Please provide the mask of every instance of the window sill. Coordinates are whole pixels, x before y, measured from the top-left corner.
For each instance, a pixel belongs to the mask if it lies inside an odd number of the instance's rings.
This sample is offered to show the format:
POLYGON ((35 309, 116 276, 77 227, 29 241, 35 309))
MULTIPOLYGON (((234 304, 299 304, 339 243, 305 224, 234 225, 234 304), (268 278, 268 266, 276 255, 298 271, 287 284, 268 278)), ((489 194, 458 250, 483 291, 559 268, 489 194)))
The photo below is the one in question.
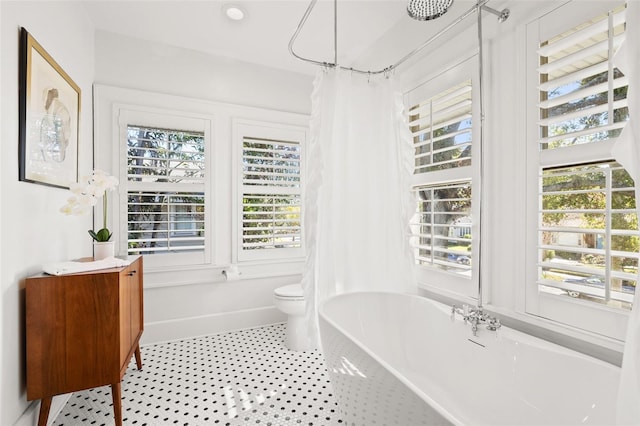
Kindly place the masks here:
MULTIPOLYGON (((223 273, 230 265, 182 265, 180 266, 154 267, 145 267, 145 289, 160 288, 190 285, 215 284, 224 283, 228 281, 223 273)), ((278 277, 301 275, 304 267, 304 259, 293 259, 289 260, 278 260, 267 262, 241 262, 237 264, 240 274, 237 281, 255 280, 278 277)))

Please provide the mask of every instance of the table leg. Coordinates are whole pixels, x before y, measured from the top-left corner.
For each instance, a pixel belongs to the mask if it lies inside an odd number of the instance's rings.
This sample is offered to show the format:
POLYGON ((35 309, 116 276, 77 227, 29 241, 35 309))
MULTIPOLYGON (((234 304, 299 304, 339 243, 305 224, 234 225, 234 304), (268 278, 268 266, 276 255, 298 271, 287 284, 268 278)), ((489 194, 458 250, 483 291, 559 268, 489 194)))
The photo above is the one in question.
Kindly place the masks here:
POLYGON ((140 348, 139 343, 138 343, 134 352, 136 361, 136 363, 138 370, 141 370, 142 368, 142 362, 140 348))
POLYGON ((38 426, 46 426, 47 424, 50 409, 52 401, 52 397, 46 397, 41 399, 40 411, 39 412, 38 426))
POLYGON ((118 382, 111 385, 112 391, 112 396, 114 412, 115 424, 117 426, 122 426, 122 414, 121 391, 121 384, 122 383, 118 382))

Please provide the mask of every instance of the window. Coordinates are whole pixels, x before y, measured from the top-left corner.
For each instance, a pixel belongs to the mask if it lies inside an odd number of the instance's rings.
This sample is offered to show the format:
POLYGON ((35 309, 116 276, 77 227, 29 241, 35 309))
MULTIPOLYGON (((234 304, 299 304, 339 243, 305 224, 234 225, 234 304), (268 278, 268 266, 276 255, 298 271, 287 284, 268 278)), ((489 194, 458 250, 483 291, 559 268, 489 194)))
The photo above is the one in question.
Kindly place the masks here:
POLYGON ((576 145, 597 142, 610 139, 619 135, 628 117, 628 111, 626 98, 628 79, 613 65, 612 56, 622 40, 624 29, 624 5, 615 10, 577 26, 557 36, 541 42, 538 51, 540 65, 539 69, 540 81, 540 149, 549 150, 576 145))
POLYGON ((426 173, 437 170, 469 166, 471 165, 471 132, 472 124, 471 113, 472 109, 471 86, 471 81, 467 80, 454 87, 411 107, 409 112, 411 129, 414 138, 415 156, 415 163, 414 174, 426 173))
POLYGON ((145 255, 152 264, 165 265, 178 264, 204 264, 208 258, 208 243, 210 228, 208 221, 207 194, 209 174, 206 165, 207 144, 206 121, 132 111, 121 113, 121 128, 124 133, 122 146, 126 153, 122 159, 126 162, 120 179, 126 193, 124 204, 126 211, 126 230, 121 230, 121 236, 125 231, 126 252, 131 255, 145 255))
POLYGON ((225 279, 222 271, 237 263, 244 279, 299 276, 304 266, 304 239, 301 228, 304 184, 304 147, 309 116, 292 113, 108 86, 96 85, 94 89, 95 103, 95 139, 94 154, 97 168, 109 171, 119 179, 118 198, 108 205, 118 255, 144 254, 146 286, 158 287, 216 283, 225 279))
POLYGON ((414 234, 416 242, 414 244, 416 262, 421 265, 431 265, 452 272, 470 275, 470 269, 472 252, 471 203, 471 186, 470 181, 450 184, 423 186, 417 188, 418 200, 418 219, 414 234))
POLYGON ((239 238, 238 260, 289 258, 303 255, 302 216, 302 200, 303 178, 302 174, 304 131, 293 128, 254 123, 238 122, 236 126, 236 138, 241 150, 240 161, 240 193, 241 201, 239 210, 241 234, 239 238))
POLYGON ((416 194, 417 208, 411 224, 412 231, 411 244, 414 250, 414 256, 421 272, 419 280, 429 285, 442 286, 448 290, 471 296, 477 296, 477 280, 474 273, 474 253, 477 243, 473 237, 477 225, 472 218, 477 216, 475 209, 473 185, 476 171, 472 159, 475 150, 473 116, 475 107, 471 76, 475 71, 476 60, 471 59, 408 93, 409 126, 412 133, 415 151, 414 162, 413 190, 416 194))
POLYGON ((529 312, 613 337, 622 337, 620 321, 611 321, 613 311, 630 309, 636 285, 640 240, 635 204, 634 183, 625 170, 612 158, 611 149, 629 117, 626 99, 628 80, 614 65, 612 58, 624 35, 625 23, 625 6, 613 3, 608 10, 585 17, 580 5, 570 4, 561 8, 554 14, 530 25, 528 36, 532 57, 529 68, 534 68, 533 56, 535 52, 535 72, 530 83, 539 101, 531 120, 532 142, 530 152, 537 160, 535 178, 536 233, 535 268, 530 268, 530 277, 535 277, 535 284, 528 287, 526 304, 529 312), (604 318, 613 326, 604 325, 604 318))
POLYGON ((640 246, 633 181, 623 168, 615 162, 606 162, 586 165, 544 169, 542 175, 540 241, 539 249, 541 258, 539 281, 542 290, 626 309, 630 309, 635 288, 640 246))

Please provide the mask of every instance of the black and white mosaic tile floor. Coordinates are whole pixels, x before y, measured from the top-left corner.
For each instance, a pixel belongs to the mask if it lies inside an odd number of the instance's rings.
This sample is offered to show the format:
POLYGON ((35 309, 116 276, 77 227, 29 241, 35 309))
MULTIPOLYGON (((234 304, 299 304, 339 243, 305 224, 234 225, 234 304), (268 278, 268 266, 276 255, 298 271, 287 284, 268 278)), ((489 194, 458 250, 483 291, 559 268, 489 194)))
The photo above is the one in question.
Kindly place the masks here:
MULTIPOLYGON (((342 424, 321 353, 317 351, 299 352, 288 351, 284 346, 284 323, 269 326, 150 346, 142 347, 143 369, 139 372, 132 361, 123 379, 122 386, 123 424, 128 425, 230 425, 287 426, 291 425, 326 426, 342 424)), ((108 386, 75 393, 57 417, 53 425, 113 425, 114 421, 112 411, 111 390, 108 386)))

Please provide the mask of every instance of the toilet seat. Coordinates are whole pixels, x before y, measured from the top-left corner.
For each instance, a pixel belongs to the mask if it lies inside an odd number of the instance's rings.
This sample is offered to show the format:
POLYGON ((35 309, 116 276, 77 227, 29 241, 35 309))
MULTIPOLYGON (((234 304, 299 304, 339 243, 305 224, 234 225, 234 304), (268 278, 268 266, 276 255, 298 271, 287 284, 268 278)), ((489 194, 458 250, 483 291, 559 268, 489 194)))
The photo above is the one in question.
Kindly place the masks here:
POLYGON ((304 300, 304 294, 302 286, 298 284, 291 284, 293 285, 288 285, 277 288, 274 291, 275 297, 282 299, 291 300, 304 300))

